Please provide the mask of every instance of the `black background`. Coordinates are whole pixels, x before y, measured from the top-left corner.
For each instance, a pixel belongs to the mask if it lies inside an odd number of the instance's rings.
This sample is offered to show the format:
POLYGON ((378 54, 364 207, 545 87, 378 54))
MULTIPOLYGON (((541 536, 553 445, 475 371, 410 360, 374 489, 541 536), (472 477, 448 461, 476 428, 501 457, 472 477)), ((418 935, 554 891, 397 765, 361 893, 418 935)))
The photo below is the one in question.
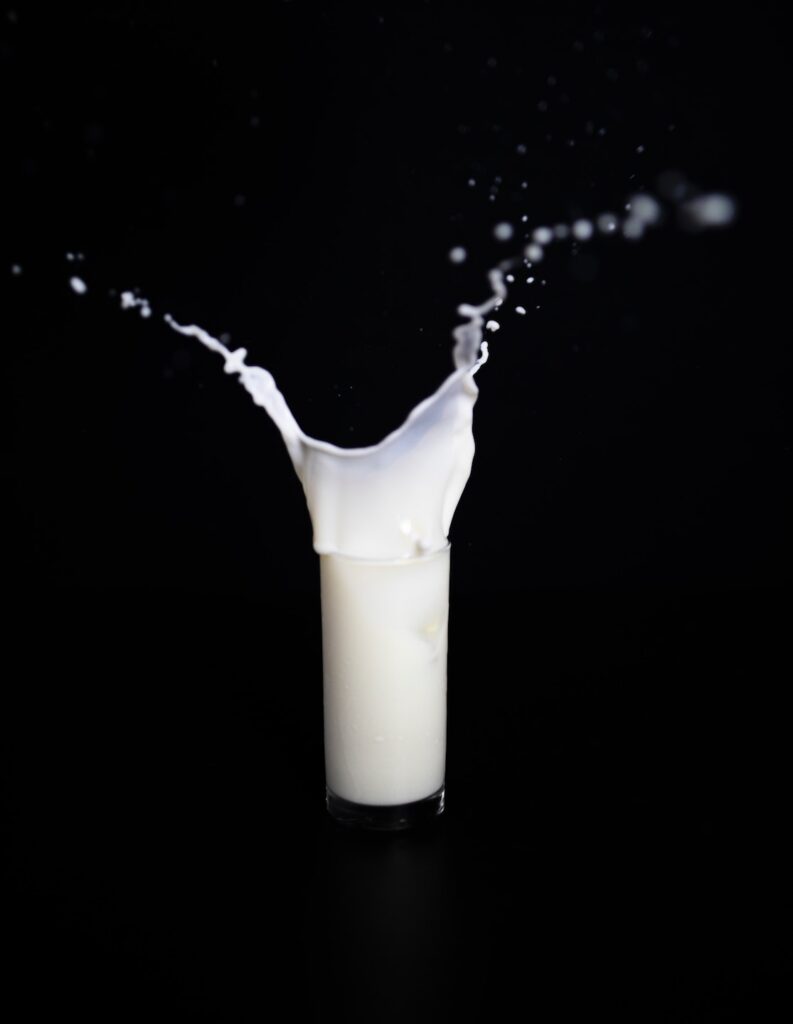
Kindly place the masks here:
POLYGON ((214 7, 145 3, 6 7, 0 32, 3 205, 0 282, 12 421, 6 465, 13 517, 7 534, 7 674, 4 686, 4 927, 14 949, 2 966, 16 1021, 56 1006, 90 1019, 479 1019, 697 1021, 777 1018, 791 958, 780 928, 786 909, 782 634, 786 619, 790 452, 783 401, 789 357, 785 240, 787 88, 779 12, 769 3, 735 14, 692 8, 631 16, 599 6, 312 5, 296 2, 214 7), (615 209, 668 170, 737 198, 741 216, 730 229, 690 236, 669 223, 638 243, 612 239, 551 246, 534 286, 515 285, 479 380, 474 471, 453 523, 447 815, 428 833, 381 838, 340 832, 324 814, 319 578, 302 494, 276 431, 209 351, 167 329, 162 313, 226 334, 272 371, 305 430, 342 445, 376 442, 448 374, 456 305, 487 297, 486 270, 510 249, 491 238, 495 222, 552 224, 615 209), (151 320, 119 309, 119 291, 137 286, 154 306, 151 320), (455 244, 470 252, 462 267, 447 260, 455 244), (84 297, 68 288, 73 272, 88 283, 84 297))

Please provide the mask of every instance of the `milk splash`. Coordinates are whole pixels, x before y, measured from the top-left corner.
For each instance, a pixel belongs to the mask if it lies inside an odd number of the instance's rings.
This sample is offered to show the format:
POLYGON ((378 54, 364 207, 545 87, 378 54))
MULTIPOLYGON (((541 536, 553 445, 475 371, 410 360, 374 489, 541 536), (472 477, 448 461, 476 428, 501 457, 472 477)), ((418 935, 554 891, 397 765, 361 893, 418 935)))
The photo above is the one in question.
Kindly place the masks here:
MULTIPOLYGON (((596 235, 621 235, 634 241, 662 220, 662 205, 649 194, 638 194, 627 203, 625 218, 606 212, 591 220, 579 219, 568 225, 535 228, 521 256, 504 261, 489 273, 491 297, 480 305, 462 304, 457 311, 467 321, 454 329, 453 371, 432 395, 415 407, 401 426, 375 446, 347 449, 308 436, 299 426, 271 373, 246 363, 247 349, 232 350, 199 326, 179 324, 169 313, 164 319, 176 332, 193 338, 224 357, 225 372, 235 374, 257 404, 267 412, 280 432, 305 494, 312 523, 314 549, 321 555, 334 554, 384 560, 414 557, 442 549, 447 542, 451 520, 470 473, 474 453, 473 408, 479 391, 473 378, 489 356, 484 334, 499 330, 499 321, 487 317, 502 306, 507 297, 507 283, 515 280, 509 269, 529 268, 544 258, 546 246, 566 239, 580 245, 596 235)), ((684 203, 677 212, 680 224, 698 229, 727 225, 736 211, 731 198, 715 194, 684 203)), ((122 307, 140 306, 142 315, 150 315, 148 302, 123 293, 122 307)), ((493 233, 505 242, 513 236, 512 225, 499 224, 493 233)), ((449 257, 453 263, 463 262, 465 249, 451 249, 449 257)), ((526 307, 518 305, 514 312, 525 316, 526 307)))
POLYGON ((468 321, 455 329, 454 370, 432 395, 417 405, 400 427, 374 446, 346 449, 308 436, 298 425, 272 375, 265 369, 245 363, 246 349, 231 350, 199 326, 178 324, 168 313, 164 319, 175 331, 194 338, 224 357, 226 373, 235 373, 256 404, 263 407, 278 428, 304 490, 313 528, 313 545, 318 554, 342 554, 358 558, 397 559, 426 554, 444 548, 455 509, 470 474, 474 451, 472 427, 473 408, 479 391, 473 377, 488 358, 488 347, 482 336, 486 315, 503 301, 507 293, 500 269, 489 273, 493 296, 479 306, 462 305, 459 311, 468 321))
MULTIPOLYGON (((489 358, 484 333, 498 331, 501 323, 493 317, 504 303, 518 267, 530 271, 526 284, 535 283, 533 266, 544 258, 547 247, 565 241, 578 246, 596 237, 620 235, 634 241, 663 220, 664 208, 656 198, 644 193, 631 196, 622 218, 610 212, 528 232, 522 254, 503 261, 488 273, 492 295, 480 305, 460 304, 458 312, 466 321, 454 329, 453 371, 434 393, 415 407, 402 425, 374 446, 345 449, 307 435, 298 424, 269 370, 246 363, 247 349, 232 350, 200 326, 179 324, 169 313, 163 319, 176 332, 195 339, 224 358, 225 372, 236 375, 256 404, 265 410, 278 428, 304 490, 313 528, 313 546, 320 555, 342 555, 360 559, 403 560, 440 551, 447 545, 450 523, 470 473, 474 453, 473 408, 479 392, 473 377, 489 358)), ((693 232, 730 225, 736 216, 736 205, 729 196, 714 193, 691 197, 690 189, 677 183, 677 194, 668 197, 676 207, 678 225, 693 232)), ((125 290, 120 296, 122 309, 137 309, 142 318, 152 316, 149 301, 125 290)), ((514 236, 513 226, 502 222, 493 230, 496 239, 506 242, 514 236)), ((468 255, 461 246, 449 251, 450 262, 462 263, 468 255)), ((72 277, 69 284, 78 295, 89 290, 82 278, 72 277)), ((516 304, 514 313, 525 317, 527 308, 516 304)))

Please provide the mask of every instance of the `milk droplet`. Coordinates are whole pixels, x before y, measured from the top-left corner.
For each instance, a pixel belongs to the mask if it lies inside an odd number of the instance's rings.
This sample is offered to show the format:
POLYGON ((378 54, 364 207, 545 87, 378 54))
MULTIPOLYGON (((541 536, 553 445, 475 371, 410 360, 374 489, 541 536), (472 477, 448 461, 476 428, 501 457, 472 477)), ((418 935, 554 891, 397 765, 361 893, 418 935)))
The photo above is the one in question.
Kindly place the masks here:
POLYGON ((151 308, 147 299, 136 297, 132 291, 123 291, 120 297, 122 309, 126 309, 139 308, 141 317, 146 318, 151 317, 151 308))
POLYGON ((500 324, 496 321, 491 319, 486 322, 485 326, 486 330, 492 332, 497 332, 500 328, 500 324))
POLYGON ((646 194, 635 194, 630 199, 630 207, 632 216, 647 224, 654 224, 659 221, 661 214, 661 208, 659 203, 653 196, 646 194))
POLYGON ((717 227, 729 225, 734 219, 736 214, 736 203, 730 196, 714 193, 701 196, 688 201, 681 207, 681 213, 684 225, 696 228, 717 227))
POLYGON ((603 213, 597 217, 597 225, 599 230, 605 234, 612 234, 617 230, 618 224, 618 218, 612 213, 603 213))
POLYGON ((591 221, 584 219, 579 219, 574 222, 572 229, 572 233, 577 240, 586 241, 592 237, 594 229, 591 221))
POLYGON ((69 284, 74 292, 81 295, 86 293, 88 289, 86 283, 80 278, 75 276, 70 278, 69 284))
POLYGON ((568 225, 564 224, 559 224, 554 227, 554 234, 557 239, 563 240, 569 237, 570 231, 568 225))
POLYGON ((462 247, 457 246, 453 248, 448 255, 451 262, 457 264, 463 263, 467 257, 467 251, 462 247))
POLYGON ((493 232, 496 239, 500 241, 508 241, 513 237, 514 231, 513 225, 507 222, 503 222, 496 225, 493 232))
POLYGON ((532 236, 534 241, 541 245, 549 244, 553 237, 553 233, 551 229, 547 227, 538 227, 533 232, 532 236))
POLYGON ((623 235, 626 239, 635 240, 641 238, 645 230, 645 222, 634 216, 630 216, 624 222, 622 226, 622 231, 623 235))
POLYGON ((544 252, 541 245, 535 243, 531 243, 525 248, 525 253, 529 260, 533 262, 538 262, 542 260, 544 256, 544 252))
POLYGON ((516 313, 520 314, 521 315, 526 315, 526 309, 522 306, 516 306, 515 309, 516 313))
POLYGON ((23 271, 23 267, 19 264, 16 263, 12 264, 10 269, 12 275, 17 276, 21 275, 23 271))

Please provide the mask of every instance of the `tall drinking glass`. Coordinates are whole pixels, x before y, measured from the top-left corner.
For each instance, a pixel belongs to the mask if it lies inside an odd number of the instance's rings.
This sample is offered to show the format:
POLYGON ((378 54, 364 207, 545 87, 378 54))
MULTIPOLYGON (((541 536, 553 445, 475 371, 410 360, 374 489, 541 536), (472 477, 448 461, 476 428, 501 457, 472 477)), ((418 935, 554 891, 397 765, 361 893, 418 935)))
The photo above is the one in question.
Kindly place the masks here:
POLYGON ((402 829, 434 817, 443 812, 445 774, 450 545, 437 551, 407 559, 381 561, 336 555, 320 555, 324 686, 324 720, 327 809, 335 819, 348 824, 377 829, 402 829))

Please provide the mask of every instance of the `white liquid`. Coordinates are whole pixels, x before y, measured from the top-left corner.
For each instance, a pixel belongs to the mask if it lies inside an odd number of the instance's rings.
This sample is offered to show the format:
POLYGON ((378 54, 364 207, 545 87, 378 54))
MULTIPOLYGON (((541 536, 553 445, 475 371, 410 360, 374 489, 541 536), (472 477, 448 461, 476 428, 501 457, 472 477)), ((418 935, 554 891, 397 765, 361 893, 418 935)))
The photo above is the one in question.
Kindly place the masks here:
POLYGON ((430 796, 443 786, 445 773, 449 547, 431 555, 388 562, 370 562, 329 554, 320 557, 323 643, 326 784, 334 794, 352 802, 374 805, 404 804, 430 796))
POLYGON ((485 314, 502 303, 507 293, 500 270, 490 274, 493 296, 481 306, 462 305, 458 311, 469 320, 455 330, 454 370, 433 395, 417 405, 399 428, 374 447, 344 449, 308 436, 300 428, 269 371, 245 364, 246 349, 232 351, 197 325, 181 326, 168 315, 165 320, 178 332, 196 338, 225 357, 225 372, 236 373, 256 403, 265 409, 279 429, 305 493, 313 528, 313 546, 319 554, 343 554, 359 558, 387 559, 412 557, 441 549, 446 544, 453 514, 468 478, 474 453, 472 425, 473 409, 478 393, 473 377, 488 358, 487 344, 482 341, 485 314))

